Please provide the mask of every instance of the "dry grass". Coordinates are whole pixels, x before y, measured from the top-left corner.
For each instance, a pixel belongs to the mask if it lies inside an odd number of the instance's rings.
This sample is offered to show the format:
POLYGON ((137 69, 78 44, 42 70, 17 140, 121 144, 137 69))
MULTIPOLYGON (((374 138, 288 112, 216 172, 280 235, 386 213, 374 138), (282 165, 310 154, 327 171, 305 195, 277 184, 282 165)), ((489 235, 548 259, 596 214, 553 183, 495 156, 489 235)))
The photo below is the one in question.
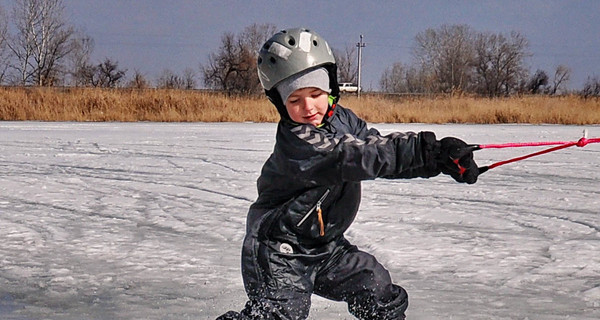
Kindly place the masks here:
POLYGON ((456 96, 429 98, 414 98, 388 99, 374 96, 359 99, 352 97, 345 100, 345 104, 359 115, 369 122, 432 123, 481 123, 486 124, 509 123, 529 123, 538 124, 542 123, 561 124, 600 124, 600 100, 596 99, 585 100, 575 96, 554 97, 542 96, 531 96, 490 99, 464 96, 456 97, 456 96))
MULTIPOLYGON (((223 94, 197 91, 162 90, 144 90, 72 88, 6 88, 0 88, 0 120, 77 121, 150 121, 173 122, 276 122, 279 118, 275 109, 265 97, 229 97, 223 94)), ((452 123, 542 123, 565 124, 600 124, 600 100, 596 99, 585 100, 575 96, 556 97, 534 96, 488 99, 465 96, 435 97, 389 97, 364 95, 361 99, 351 96, 344 96, 341 101, 342 105, 350 108, 367 121, 377 123, 385 122, 452 123)))
POLYGON ((264 98, 228 97, 222 94, 193 91, 167 90, 118 90, 83 88, 62 89, 52 88, 2 88, 0 92, 0 120, 75 121, 129 121, 194 122, 202 121, 211 122, 239 122, 244 121, 273 122, 278 119, 278 114, 264 98))

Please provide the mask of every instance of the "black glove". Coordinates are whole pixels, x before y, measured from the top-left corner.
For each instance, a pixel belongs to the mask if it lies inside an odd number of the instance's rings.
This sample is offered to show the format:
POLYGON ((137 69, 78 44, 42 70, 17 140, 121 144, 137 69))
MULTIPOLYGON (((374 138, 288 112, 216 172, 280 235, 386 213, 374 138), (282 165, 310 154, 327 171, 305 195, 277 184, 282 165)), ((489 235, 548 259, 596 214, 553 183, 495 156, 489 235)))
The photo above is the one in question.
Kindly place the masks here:
POLYGON ((436 140, 436 135, 432 132, 427 131, 423 131, 419 133, 421 145, 421 149, 423 154, 423 158, 425 173, 424 177, 432 177, 438 175, 441 171, 438 165, 438 158, 441 151, 440 146, 441 146, 440 141, 436 140))
POLYGON ((460 139, 452 137, 445 137, 440 142, 440 153, 438 159, 438 165, 442 172, 443 173, 449 175, 458 182, 472 184, 476 182, 479 174, 479 169, 473 158, 473 149, 460 139))

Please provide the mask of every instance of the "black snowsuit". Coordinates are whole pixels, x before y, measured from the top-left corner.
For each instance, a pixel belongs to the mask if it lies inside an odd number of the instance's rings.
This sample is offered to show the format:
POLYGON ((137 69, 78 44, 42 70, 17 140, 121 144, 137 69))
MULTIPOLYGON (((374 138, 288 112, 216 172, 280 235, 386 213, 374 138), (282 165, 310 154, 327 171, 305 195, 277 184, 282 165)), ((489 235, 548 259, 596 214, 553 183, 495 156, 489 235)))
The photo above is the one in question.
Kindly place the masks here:
POLYGON ((274 151, 264 165, 258 181, 258 199, 250 206, 242 255, 242 273, 249 301, 242 313, 231 312, 218 319, 305 319, 309 314, 311 293, 334 300, 347 302, 349 311, 359 319, 403 319, 408 303, 407 292, 402 288, 392 283, 389 273, 372 255, 359 250, 345 239, 344 234, 355 218, 361 199, 361 179, 431 177, 440 173, 433 159, 429 159, 436 142, 434 133, 393 133, 383 137, 376 129, 368 129, 365 122, 357 117, 351 110, 337 106, 325 124, 318 128, 311 125, 294 123, 284 119, 278 125, 274 151))

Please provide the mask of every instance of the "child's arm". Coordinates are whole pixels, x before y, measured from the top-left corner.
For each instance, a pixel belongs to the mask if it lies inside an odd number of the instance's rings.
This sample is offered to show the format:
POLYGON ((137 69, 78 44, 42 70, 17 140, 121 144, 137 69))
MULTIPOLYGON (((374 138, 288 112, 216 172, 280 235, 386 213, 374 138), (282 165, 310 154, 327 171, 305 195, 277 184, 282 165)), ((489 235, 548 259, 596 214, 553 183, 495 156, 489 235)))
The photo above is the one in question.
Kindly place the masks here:
POLYGON ((410 132, 403 133, 397 132, 382 137, 376 130, 369 130, 365 133, 358 136, 349 133, 339 138, 332 138, 322 131, 308 125, 294 127, 290 132, 295 135, 296 141, 285 145, 294 147, 284 148, 287 167, 285 171, 291 173, 294 178, 313 181, 320 184, 339 183, 345 181, 357 181, 374 179, 378 177, 431 177, 440 173, 435 158, 439 150, 438 143, 433 133, 429 132, 414 133, 410 132))
POLYGON ((326 133, 311 126, 297 126, 290 131, 302 141, 293 143, 294 147, 287 150, 287 172, 291 173, 294 178, 311 181, 318 184, 335 184, 346 181, 358 181, 379 178, 408 178, 421 177, 426 178, 435 176, 442 172, 451 176, 458 182, 474 183, 477 179, 478 169, 470 152, 454 159, 450 151, 467 144, 456 138, 446 138, 441 141, 436 140, 435 134, 431 132, 396 132, 382 137, 377 130, 364 128, 358 132, 359 136, 349 133, 339 138, 330 138, 326 133))

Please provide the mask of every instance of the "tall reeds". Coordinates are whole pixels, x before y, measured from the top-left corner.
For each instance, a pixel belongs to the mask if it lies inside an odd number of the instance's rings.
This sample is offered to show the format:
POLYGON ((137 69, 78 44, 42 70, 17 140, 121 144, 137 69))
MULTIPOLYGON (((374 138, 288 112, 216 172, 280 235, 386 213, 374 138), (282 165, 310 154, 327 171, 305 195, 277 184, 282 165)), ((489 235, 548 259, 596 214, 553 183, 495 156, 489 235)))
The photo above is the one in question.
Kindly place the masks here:
POLYGON ((600 124, 600 99, 583 99, 577 96, 568 96, 554 97, 541 95, 503 98, 486 98, 466 96, 385 98, 374 96, 359 99, 352 97, 345 99, 344 105, 349 107, 368 122, 433 123, 470 123, 493 124, 501 123, 564 124, 600 124))
MULTIPOLYGON (((229 96, 219 93, 189 90, 167 90, 151 89, 145 90, 77 88, 35 88, 3 87, 0 91, 0 120, 71 121, 127 121, 194 122, 277 122, 279 117, 275 109, 265 97, 251 97, 229 96)), ((506 123, 600 124, 600 99, 583 99, 577 96, 550 97, 546 96, 529 96, 502 98, 484 98, 467 96, 405 97, 389 97, 378 95, 363 95, 360 99, 348 95, 342 97, 340 104, 350 108, 366 121, 376 123, 386 122, 395 123, 483 123, 487 124, 506 123)))

